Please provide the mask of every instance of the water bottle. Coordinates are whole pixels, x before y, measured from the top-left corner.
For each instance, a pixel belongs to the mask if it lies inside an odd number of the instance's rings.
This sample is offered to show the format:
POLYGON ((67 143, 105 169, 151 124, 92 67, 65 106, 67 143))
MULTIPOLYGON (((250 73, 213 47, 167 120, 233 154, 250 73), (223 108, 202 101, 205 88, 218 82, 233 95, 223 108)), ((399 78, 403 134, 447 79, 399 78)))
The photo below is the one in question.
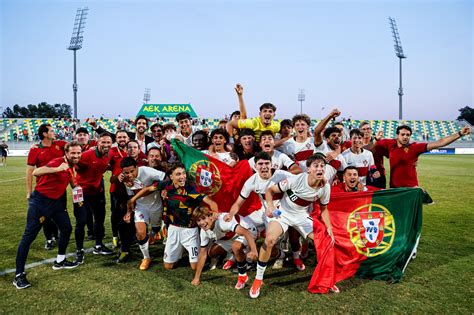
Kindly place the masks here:
POLYGON ((281 211, 282 210, 276 209, 272 212, 272 216, 276 218, 280 217, 282 213, 281 211))

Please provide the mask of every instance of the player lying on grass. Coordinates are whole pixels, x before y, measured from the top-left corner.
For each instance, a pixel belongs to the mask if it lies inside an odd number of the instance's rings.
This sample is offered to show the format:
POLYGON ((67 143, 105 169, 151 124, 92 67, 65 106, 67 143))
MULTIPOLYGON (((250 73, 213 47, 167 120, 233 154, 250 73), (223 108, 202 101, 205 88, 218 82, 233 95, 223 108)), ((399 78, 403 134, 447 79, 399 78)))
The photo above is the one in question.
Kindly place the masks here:
POLYGON ((164 251, 164 267, 167 269, 172 269, 181 257, 184 249, 188 251, 190 264, 192 269, 196 269, 198 259, 199 231, 197 225, 192 219, 192 211, 203 202, 208 205, 212 211, 218 212, 218 207, 216 202, 206 195, 198 192, 195 185, 186 181, 187 176, 184 165, 180 162, 175 162, 170 165, 169 172, 170 180, 160 181, 155 182, 150 186, 144 188, 134 196, 136 200, 158 190, 163 191, 166 196, 164 199, 165 210, 163 215, 165 222, 168 227, 168 233, 167 240, 164 251))
POLYGON ((257 266, 257 270, 256 277, 250 291, 250 296, 255 299, 259 296, 265 270, 273 247, 281 236, 292 226, 301 234, 304 239, 308 238, 313 239, 313 224, 308 213, 312 204, 317 201, 320 203, 321 215, 329 235, 334 243, 334 238, 327 206, 330 196, 330 187, 324 177, 326 163, 324 154, 316 153, 307 159, 306 164, 308 169, 307 173, 303 173, 284 180, 275 185, 268 188, 265 193, 266 206, 266 214, 269 221, 265 241, 260 250, 257 266), (284 193, 280 207, 281 215, 277 217, 272 216, 275 209, 273 201, 274 194, 284 193))
POLYGON ((228 221, 224 220, 226 213, 216 213, 206 207, 198 207, 193 212, 193 218, 201 229, 200 235, 201 243, 201 248, 199 254, 199 258, 194 278, 191 283, 196 286, 200 284, 200 279, 202 271, 208 255, 211 257, 218 256, 231 251, 237 260, 238 276, 238 280, 235 286, 238 290, 243 289, 248 281, 247 270, 247 257, 253 260, 257 259, 257 250, 255 242, 257 232, 255 227, 249 222, 244 222, 244 218, 237 217, 237 221, 235 217, 228 221), (250 252, 246 255, 245 250, 249 246, 250 252))

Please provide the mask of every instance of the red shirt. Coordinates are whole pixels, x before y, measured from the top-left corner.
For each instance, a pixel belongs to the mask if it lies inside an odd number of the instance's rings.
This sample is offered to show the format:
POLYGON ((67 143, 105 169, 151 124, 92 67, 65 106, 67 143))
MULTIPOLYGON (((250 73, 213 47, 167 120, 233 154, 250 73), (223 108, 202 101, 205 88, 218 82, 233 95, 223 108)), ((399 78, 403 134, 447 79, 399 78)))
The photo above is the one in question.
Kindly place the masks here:
POLYGON ((82 146, 82 151, 84 152, 88 150, 93 147, 96 147, 97 145, 97 141, 95 140, 89 140, 88 143, 82 146))
POLYGON ((414 142, 405 147, 398 147, 396 139, 383 139, 377 142, 376 147, 380 147, 388 149, 390 165, 390 188, 407 187, 414 187, 418 186, 418 181, 416 167, 419 155, 427 151, 427 143, 420 143, 414 142))
POLYGON ((106 156, 100 156, 98 149, 94 148, 95 149, 90 149, 83 153, 80 161, 78 165, 77 180, 78 185, 82 187, 84 194, 91 195, 95 195, 100 193, 104 190, 101 184, 103 175, 109 166, 110 158, 110 154, 106 156))
MULTIPOLYGON (((110 162, 110 166, 112 174, 112 176, 118 176, 122 171, 122 169, 120 165, 121 161, 124 157, 127 157, 127 151, 125 150, 121 150, 118 146, 116 147, 112 147, 109 153, 109 155, 111 158, 110 162)), ((110 191, 111 193, 115 192, 117 188, 117 184, 113 183, 111 183, 110 187, 110 191)))
MULTIPOLYGON (((70 181, 72 177, 72 170, 68 170, 64 171, 45 175, 37 177, 37 182, 35 190, 45 196, 52 199, 59 199, 65 192, 70 181)), ((48 167, 57 167, 64 163, 65 161, 64 157, 59 157, 53 159, 45 165, 48 167)))
POLYGON ((60 140, 54 140, 51 146, 43 146, 41 141, 36 148, 31 148, 28 154, 27 165, 38 167, 44 166, 53 159, 64 156, 64 147, 67 142, 60 140))

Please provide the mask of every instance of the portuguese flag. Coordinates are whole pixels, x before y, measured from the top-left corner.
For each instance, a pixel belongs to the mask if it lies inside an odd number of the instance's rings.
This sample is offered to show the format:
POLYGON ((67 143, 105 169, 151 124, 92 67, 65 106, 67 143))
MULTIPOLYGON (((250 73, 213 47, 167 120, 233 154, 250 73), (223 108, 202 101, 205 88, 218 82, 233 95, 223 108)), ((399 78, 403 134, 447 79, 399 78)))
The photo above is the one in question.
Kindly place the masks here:
MULTIPOLYGON (((228 166, 227 164, 219 160, 201 152, 191 147, 180 141, 173 139, 172 144, 173 148, 186 168, 188 179, 196 184, 199 192, 206 194, 212 198, 218 205, 219 211, 224 212, 230 211, 231 206, 237 199, 246 180, 254 174, 247 160, 240 161, 233 167, 228 166)), ((240 209, 239 214, 245 216, 261 208, 261 204, 260 200, 256 194, 252 193, 240 209)))
POLYGON ((344 192, 331 194, 331 198, 328 206, 333 232, 336 242, 332 247, 330 239, 320 215, 319 207, 315 204, 315 209, 312 214, 313 220, 314 236, 318 262, 307 290, 313 293, 325 293, 339 281, 355 276, 392 282, 400 281, 416 247, 420 236, 422 223, 422 188, 398 188, 378 191, 348 193, 344 192))

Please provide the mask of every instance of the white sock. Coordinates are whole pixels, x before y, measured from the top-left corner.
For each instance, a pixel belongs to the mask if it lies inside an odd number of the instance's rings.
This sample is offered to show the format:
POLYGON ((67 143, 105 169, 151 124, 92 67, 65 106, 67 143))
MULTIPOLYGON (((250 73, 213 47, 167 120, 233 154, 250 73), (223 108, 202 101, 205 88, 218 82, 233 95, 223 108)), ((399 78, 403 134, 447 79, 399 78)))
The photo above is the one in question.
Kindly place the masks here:
POLYGON ((65 261, 65 255, 59 255, 58 253, 57 257, 56 262, 61 263, 64 259, 65 261))
POLYGON ((294 251, 293 254, 293 259, 299 259, 300 257, 301 251, 294 251))
POLYGON ((145 244, 141 245, 139 245, 141 251, 145 259, 146 258, 150 258, 149 251, 148 246, 149 248, 149 244, 148 240, 145 244))
POLYGON ((265 266, 262 266, 260 262, 258 262, 257 265, 256 275, 255 279, 258 280, 263 280, 264 273, 266 269, 266 264, 265 262, 265 266))

